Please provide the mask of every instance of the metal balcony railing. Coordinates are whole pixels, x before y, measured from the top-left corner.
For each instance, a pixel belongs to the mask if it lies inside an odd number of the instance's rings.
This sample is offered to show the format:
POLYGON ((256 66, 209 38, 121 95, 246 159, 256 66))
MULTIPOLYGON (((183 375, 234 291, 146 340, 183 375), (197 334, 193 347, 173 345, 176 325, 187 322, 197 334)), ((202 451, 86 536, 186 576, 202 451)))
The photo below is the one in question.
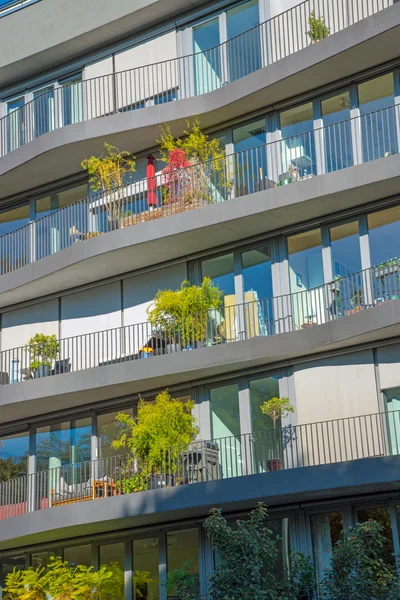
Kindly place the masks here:
POLYGON ((399 267, 400 259, 396 258, 366 270, 344 277, 340 277, 319 287, 291 294, 243 303, 185 317, 170 322, 166 328, 157 330, 148 322, 110 329, 61 339, 56 342, 38 344, 30 347, 26 346, 5 350, 0 353, 0 384, 16 383, 34 378, 42 378, 114 364, 158 357, 183 351, 193 351, 199 348, 224 344, 290 332, 320 325, 372 308, 378 309, 383 303, 397 301, 400 297, 399 267))
POLYGON ((373 161, 399 152, 400 135, 397 130, 400 119, 400 106, 394 105, 386 108, 303 133, 229 155, 222 159, 196 164, 184 169, 178 169, 168 175, 161 174, 123 187, 108 193, 97 193, 49 214, 27 225, 0 237, 0 274, 5 274, 53 254, 73 245, 78 242, 97 237, 111 231, 222 202, 297 181, 303 181, 325 173, 337 171, 365 162, 373 161))
MULTIPOLYGON (((338 463, 363 459, 398 455, 400 451, 400 411, 393 411, 299 425, 279 425, 277 429, 209 440, 198 440, 186 446, 169 448, 165 455, 160 456, 159 467, 150 469, 147 463, 131 455, 105 457, 89 461, 70 464, 61 464, 57 467, 8 480, 0 483, 0 520, 35 511, 77 503, 148 491, 244 476, 266 474, 272 471, 293 469, 338 463)), ((68 460, 68 456, 59 455, 60 464, 68 460)))
POLYGON ((312 42, 307 33, 310 28, 308 21, 311 12, 323 17, 331 35, 383 10, 393 4, 394 0, 307 0, 290 9, 219 45, 202 52, 87 80, 71 82, 48 90, 23 106, 11 111, 0 120, 0 157, 49 132, 72 124, 126 111, 138 110, 150 105, 166 103, 211 92, 309 46, 312 42))

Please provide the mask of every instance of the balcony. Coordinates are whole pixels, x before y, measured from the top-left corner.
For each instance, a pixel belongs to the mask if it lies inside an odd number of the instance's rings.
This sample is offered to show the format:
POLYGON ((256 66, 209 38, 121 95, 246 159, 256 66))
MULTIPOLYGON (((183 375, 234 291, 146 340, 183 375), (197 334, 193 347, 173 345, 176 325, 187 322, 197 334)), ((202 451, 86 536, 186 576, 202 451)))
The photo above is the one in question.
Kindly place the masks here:
MULTIPOLYGON (((272 211, 276 213, 279 228, 300 221, 295 201, 314 199, 314 204, 308 210, 304 207, 303 219, 322 216, 330 211, 328 201, 320 202, 322 195, 342 193, 343 199, 336 198, 336 205, 346 208, 394 194, 398 191, 398 165, 393 163, 398 158, 400 139, 396 125, 400 120, 400 106, 395 105, 317 129, 229 155, 221 162, 212 161, 176 171, 174 186, 168 185, 163 174, 156 175, 150 182, 146 179, 105 194, 101 193, 92 195, 0 237, 0 276, 22 270, 21 276, 9 277, 10 285, 5 278, 0 288, 6 304, 6 292, 13 288, 22 288, 25 274, 37 273, 34 278, 47 276, 82 260, 107 252, 110 272, 102 273, 101 277, 123 272, 124 261, 119 251, 118 239, 125 253, 128 246, 141 241, 141 229, 130 231, 133 226, 153 223, 170 216, 180 215, 179 224, 184 223, 183 213, 214 206, 214 211, 229 201, 232 211, 223 213, 226 219, 238 204, 238 200, 260 192, 267 195, 262 204, 266 219, 257 214, 249 230, 253 235, 272 230, 272 211), (340 180, 332 180, 332 174, 345 169, 349 176, 340 180), (88 240, 92 246, 77 250, 76 245, 88 240), (325 192, 325 184, 336 181, 337 187, 325 192), (373 167, 361 171, 359 166, 374 163, 373 167), (55 255, 62 253, 66 256, 57 260, 55 255), (305 187, 302 195, 297 184, 305 187), (67 257, 74 254, 77 258, 72 261, 67 257), (118 237, 108 239, 109 232, 118 237), (60 266, 45 267, 52 262, 60 266), (356 166, 359 171, 349 171, 356 166), (151 184, 151 195, 147 192, 151 184)), ((197 248, 191 235, 192 250, 201 250, 233 240, 222 240, 219 227, 217 237, 213 238, 209 227, 210 238, 200 235, 197 248)), ((242 232, 256 204, 255 198, 240 220, 242 232)), ((170 255, 174 245, 168 244, 169 248, 164 247, 161 253, 165 260, 176 258, 178 254, 170 255)), ((163 224, 155 240, 162 244, 162 232, 168 226, 163 224)), ((97 268, 92 265, 86 271, 88 281, 97 268)), ((138 261, 139 249, 135 248, 133 261, 138 261)), ((107 266, 102 259, 97 266, 103 269, 107 266)), ((138 263, 131 268, 137 269, 147 265, 138 263)), ((183 225, 174 232, 184 234, 183 225)), ((152 237, 147 231, 143 239, 148 240, 152 237)), ((47 289, 42 293, 52 293, 55 289, 47 289)), ((9 303, 19 301, 14 297, 10 298, 9 303)))
POLYGON ((28 181, 34 186, 46 183, 45 172, 48 167, 44 154, 50 150, 54 153, 53 180, 74 173, 79 169, 78 153, 87 154, 99 151, 102 140, 106 135, 110 142, 131 147, 131 130, 136 130, 135 152, 151 147, 157 135, 159 123, 170 121, 175 133, 180 133, 186 117, 204 114, 203 127, 214 126, 227 118, 227 107, 229 103, 229 118, 236 118, 247 112, 265 107, 265 87, 269 89, 268 102, 273 104, 298 94, 309 92, 319 86, 331 83, 328 73, 335 72, 336 79, 349 76, 375 65, 394 59, 392 40, 398 37, 398 7, 389 0, 377 3, 364 0, 348 10, 347 2, 331 8, 326 16, 331 35, 318 44, 318 53, 306 36, 308 15, 315 3, 307 1, 219 46, 201 53, 80 82, 50 90, 29 103, 14 110, 0 121, 0 153, 4 158, 0 172, 6 179, 8 194, 19 193, 28 181), (363 20, 375 14, 372 30, 363 20), (345 34, 348 26, 355 28, 351 36, 345 34), (26 175, 22 179, 17 174, 20 166, 26 175), (298 52, 298 61, 289 58, 298 52), (249 77, 245 85, 241 82, 244 77, 249 77), (345 51, 349 53, 348 60, 344 59, 345 51), (30 143, 41 137, 41 142, 30 143), (79 142, 79 152, 74 151, 79 142))
POLYGON ((228 306, 172 323, 170 331, 155 331, 148 322, 60 339, 55 350, 43 344, 30 350, 25 346, 2 351, 0 355, 0 405, 8 410, 1 411, 0 422, 5 423, 48 413, 50 398, 56 411, 137 393, 196 382, 203 378, 226 375, 245 369, 275 364, 331 350, 394 338, 400 334, 400 305, 399 258, 310 290, 228 306))
POLYGON ((205 515, 211 506, 220 506, 227 510, 253 507, 257 500, 267 501, 271 506, 307 500, 396 489, 396 475, 398 471, 400 442, 400 413, 395 411, 299 425, 287 424, 278 429, 209 440, 198 440, 185 447, 168 449, 162 468, 150 473, 145 464, 130 456, 116 456, 73 464, 67 464, 0 483, 0 538, 2 549, 9 545, 29 544, 31 536, 41 532, 43 541, 62 536, 122 529, 129 522, 130 526, 164 522, 173 519, 205 515), (238 486, 238 478, 243 478, 243 485, 238 486))

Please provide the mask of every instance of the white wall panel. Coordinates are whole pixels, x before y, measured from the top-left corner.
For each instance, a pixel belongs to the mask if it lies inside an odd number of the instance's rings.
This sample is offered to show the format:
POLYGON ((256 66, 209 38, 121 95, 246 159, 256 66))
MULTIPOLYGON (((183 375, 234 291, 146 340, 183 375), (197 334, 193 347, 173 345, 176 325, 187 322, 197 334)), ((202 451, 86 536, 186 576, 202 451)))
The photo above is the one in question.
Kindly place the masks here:
POLYGON ((378 404, 372 350, 363 351, 314 361, 294 366, 294 376, 296 395, 296 411, 298 423, 307 423, 367 414, 378 412, 378 404))
POLYGON ((387 389, 400 386, 400 344, 377 348, 377 362, 379 366, 379 374, 380 388, 384 390, 387 389))
POLYGON ((82 78, 85 83, 83 83, 83 95, 84 119, 90 119, 107 114, 113 111, 114 96, 113 61, 112 57, 110 57, 89 65, 83 69, 82 78))
POLYGON ((137 103, 148 100, 162 93, 175 89, 178 85, 178 67, 177 62, 165 62, 177 58, 177 43, 176 32, 174 31, 121 53, 115 55, 116 87, 117 104, 119 108, 135 105, 137 103))
POLYGON ((4 313, 2 317, 2 350, 14 348, 25 345, 31 337, 38 333, 43 333, 47 335, 58 334, 58 300, 54 299, 46 302, 36 304, 8 312, 4 313))

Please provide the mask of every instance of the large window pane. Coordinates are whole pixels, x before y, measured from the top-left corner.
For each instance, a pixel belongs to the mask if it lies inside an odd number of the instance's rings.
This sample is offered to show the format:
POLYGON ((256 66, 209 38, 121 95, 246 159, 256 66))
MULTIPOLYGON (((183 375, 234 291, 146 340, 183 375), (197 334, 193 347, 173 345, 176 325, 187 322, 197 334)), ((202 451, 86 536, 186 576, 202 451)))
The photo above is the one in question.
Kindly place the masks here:
POLYGON ((400 256, 400 205, 390 208, 369 214, 368 219, 369 238, 371 265, 377 265, 381 263, 400 256))
POLYGON ((62 95, 63 125, 67 125, 82 122, 83 114, 82 82, 80 76, 79 78, 63 84, 62 95))
POLYGON ((83 565, 84 566, 91 567, 91 545, 85 545, 67 548, 64 549, 64 561, 68 561, 71 566, 83 565))
POLYGON ((234 281, 234 261, 233 254, 226 254, 221 256, 220 256, 203 261, 201 265, 202 278, 209 277, 215 286, 216 286, 222 291, 224 295, 231 295, 235 294, 234 281))
POLYGON ((342 93, 331 97, 321 102, 321 109, 324 127, 325 153, 325 162, 327 172, 339 170, 353 165, 353 161, 350 116, 350 94, 347 90, 342 93))
POLYGON ((37 137, 46 133, 54 129, 54 88, 47 88, 49 89, 39 91, 33 94, 34 102, 33 100, 34 116, 34 136, 37 137))
POLYGON ((5 481, 14 477, 25 475, 28 473, 29 447, 29 433, 27 432, 11 435, 0 438, 0 481, 5 481))
POLYGON ((330 568, 332 554, 332 550, 336 542, 340 540, 343 529, 343 518, 341 512, 332 512, 328 513, 311 515, 312 544, 313 546, 313 555, 316 574, 318 579, 322 577, 325 569, 330 568))
MULTIPOLYGON (((186 563, 190 563, 189 572, 194 577, 194 582, 192 592, 195 596, 199 594, 199 556, 198 533, 197 529, 188 529, 179 531, 167 532, 167 557, 168 573, 181 568, 186 563)), ((170 592, 168 597, 175 597, 174 593, 170 592)))
POLYGON ((220 51, 219 18, 214 18, 198 26, 193 28, 194 59, 196 94, 199 95, 221 87, 221 74, 220 51))
POLYGON ((229 477, 236 476, 241 474, 240 424, 238 386, 237 384, 230 385, 211 389, 210 394, 211 416, 212 438, 217 441, 219 448, 219 459, 223 477, 229 477))
POLYGON ((283 456, 283 452, 280 419, 276 424, 276 430, 274 433, 274 421, 268 416, 263 414, 260 407, 265 402, 275 397, 279 397, 279 381, 277 375, 265 378, 252 380, 249 384, 250 392, 250 400, 251 418, 253 437, 253 462, 255 472, 261 473, 274 469, 271 460, 282 460, 283 456))
POLYGON ((294 235, 288 238, 290 288, 292 293, 303 290, 308 290, 322 285, 324 281, 323 272, 321 231, 318 229, 294 235))
POLYGON ((266 153, 266 135, 265 118, 237 128, 233 130, 233 140, 235 153, 237 153, 235 157, 235 193, 236 197, 241 196, 268 188, 273 186, 273 182, 268 179, 266 153))
POLYGON ((133 415, 133 409, 124 409, 124 410, 98 415, 97 420, 97 433, 99 441, 99 458, 107 458, 112 456, 116 456, 123 453, 121 450, 115 450, 112 446, 112 442, 118 438, 123 426, 115 419, 120 411, 132 417, 133 415))
POLYGON ((361 118, 363 157, 364 162, 382 157, 386 155, 397 153, 398 145, 396 131, 396 122, 394 104, 394 82, 392 72, 382 76, 363 83, 358 86, 359 105, 361 118))
POLYGON ((5 585, 7 575, 13 571, 14 569, 19 570, 25 570, 25 559, 24 555, 19 557, 1 558, 0 561, 0 600, 3 598, 3 589, 5 585))
POLYGON ((396 562, 393 555, 394 551, 391 521, 389 508, 371 508, 369 509, 358 509, 357 514, 358 522, 362 523, 372 519, 378 522, 382 526, 383 530, 381 533, 385 538, 385 542, 382 550, 382 554, 381 558, 386 562, 384 563, 393 565, 396 562))
MULTIPOLYGON (((27 228, 20 230, 16 235, 19 237, 13 239, 14 236, 8 236, 0 242, 0 274, 6 273, 16 268, 20 268, 29 262, 30 234, 27 228)), ((0 236, 3 236, 29 224, 29 204, 28 204, 9 210, 0 213, 0 236)))
POLYGON ((283 582, 288 575, 289 567, 289 560, 291 548, 290 549, 289 526, 289 518, 283 518, 281 519, 276 519, 268 520, 267 526, 272 532, 272 536, 276 541, 278 551, 278 555, 276 563, 276 570, 275 574, 278 579, 283 582))
POLYGON ((59 423, 52 425, 38 428, 36 432, 36 452, 37 470, 41 470, 52 469, 69 464, 91 460, 91 419, 90 417, 70 422, 59 423))
MULTIPOLYGON (((313 111, 312 102, 310 102, 287 110, 280 113, 280 120, 282 141, 281 144, 281 154, 276 157, 279 173, 280 182, 316 175, 316 160, 313 127, 313 111)), ((279 146, 273 145, 273 150, 279 146)))
POLYGON ((47 567, 49 564, 52 558, 58 557, 62 557, 62 550, 59 548, 55 548, 50 551, 46 551, 42 552, 34 553, 31 556, 31 566, 35 569, 39 567, 47 567))
POLYGON ((294 295, 291 300, 292 304, 292 312, 293 328, 298 329, 325 321, 323 289, 316 290, 312 289, 323 285, 324 281, 323 272, 321 231, 317 229, 292 236, 288 238, 288 257, 290 289, 294 295))
POLYGON ((134 600, 159 600, 159 557, 158 538, 154 537, 150 538, 146 538, 133 541, 133 578, 134 600))
POLYGON ((99 559, 99 566, 107 565, 113 568, 114 576, 114 581, 118 595, 115 598, 124 598, 124 583, 125 561, 125 546, 124 542, 119 542, 117 543, 109 544, 100 546, 99 559))
POLYGON ((7 103, 7 139, 8 151, 10 152, 23 145, 25 140, 24 138, 25 122, 25 109, 23 109, 25 102, 24 96, 7 103))
POLYGON ((261 54, 259 24, 259 11, 258 0, 250 0, 226 12, 227 34, 228 41, 227 45, 227 54, 229 73, 229 79, 231 82, 261 68, 261 54))
POLYGON ((332 257, 333 269, 334 275, 344 277, 361 270, 361 259, 358 220, 345 224, 330 228, 330 234, 332 257))
POLYGON ((267 246, 262 248, 250 250, 241 254, 244 293, 246 328, 247 337, 251 337, 270 334, 274 333, 272 273, 271 247, 267 246))

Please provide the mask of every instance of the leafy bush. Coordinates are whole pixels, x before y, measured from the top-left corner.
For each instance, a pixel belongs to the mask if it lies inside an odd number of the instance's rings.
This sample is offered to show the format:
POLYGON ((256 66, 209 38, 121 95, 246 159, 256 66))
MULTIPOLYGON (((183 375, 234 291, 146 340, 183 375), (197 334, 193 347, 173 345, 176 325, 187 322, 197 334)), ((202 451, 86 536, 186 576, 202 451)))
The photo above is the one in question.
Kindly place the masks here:
POLYGON ((382 558, 386 540, 382 533, 383 527, 373 519, 361 524, 357 524, 354 528, 350 528, 343 534, 343 538, 337 542, 332 552, 331 568, 326 572, 321 584, 321 596, 326 600, 364 600, 368 599, 379 600, 399 600, 399 590, 395 566, 386 563, 382 558))
POLYGON ((123 573, 118 563, 113 563, 109 566, 104 565, 97 571, 93 571, 93 568, 80 565, 74 567, 69 565, 68 561, 64 561, 59 557, 52 557, 47 568, 39 567, 35 569, 32 567, 26 570, 14 570, 7 575, 4 590, 4 600, 45 600, 50 597, 54 600, 107 600, 111 598, 121 598, 123 594, 123 584, 124 578, 123 573))
POLYGON ((152 304, 147 311, 149 321, 153 327, 171 341, 179 340, 185 347, 197 341, 206 341, 207 327, 209 320, 209 311, 220 307, 222 299, 222 292, 213 285, 210 278, 204 278, 201 286, 190 285, 188 281, 184 281, 179 290, 161 290, 157 292, 152 304))
POLYGON ((116 449, 129 450, 140 463, 145 463, 147 474, 160 472, 167 473, 172 473, 176 471, 179 455, 196 436, 198 432, 194 418, 191 413, 194 406, 194 401, 183 402, 170 396, 169 391, 164 391, 156 396, 155 402, 139 401, 137 412, 137 417, 131 417, 124 413, 118 413, 117 420, 124 426, 118 439, 113 441, 112 446, 116 449))
POLYGON ((318 17, 315 16, 315 11, 312 11, 308 19, 308 23, 310 28, 307 34, 311 39, 313 41, 318 41, 325 38, 329 36, 330 31, 328 27, 325 25, 324 18, 320 16, 318 17))
POLYGON ((186 562, 180 568, 168 573, 167 580, 165 585, 168 595, 172 592, 179 600, 193 600, 193 595, 192 590, 195 582, 194 577, 189 571, 191 564, 190 562, 186 562))

